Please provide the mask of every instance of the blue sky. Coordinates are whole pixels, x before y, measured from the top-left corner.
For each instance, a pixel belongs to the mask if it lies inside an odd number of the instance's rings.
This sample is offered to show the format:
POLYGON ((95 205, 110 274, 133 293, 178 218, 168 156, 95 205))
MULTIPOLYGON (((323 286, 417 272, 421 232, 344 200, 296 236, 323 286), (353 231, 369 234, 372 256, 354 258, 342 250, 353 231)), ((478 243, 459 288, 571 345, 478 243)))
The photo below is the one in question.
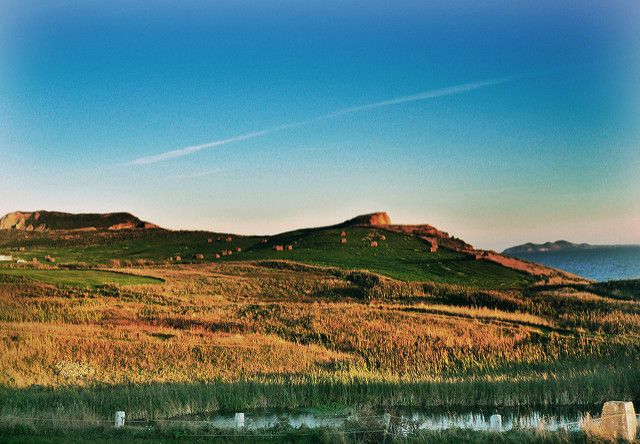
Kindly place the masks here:
POLYGON ((640 243, 640 124, 640 91, 640 9, 635 1, 487 2, 228 1, 49 2, 8 0, 0 5, 0 212, 43 209, 82 212, 128 211, 166 227, 207 229, 247 233, 271 233, 301 226, 330 224, 363 212, 386 210, 397 223, 431 223, 480 247, 500 249, 518 242, 567 239, 597 243, 640 243), (232 139, 185 155, 156 156, 188 147, 232 139))

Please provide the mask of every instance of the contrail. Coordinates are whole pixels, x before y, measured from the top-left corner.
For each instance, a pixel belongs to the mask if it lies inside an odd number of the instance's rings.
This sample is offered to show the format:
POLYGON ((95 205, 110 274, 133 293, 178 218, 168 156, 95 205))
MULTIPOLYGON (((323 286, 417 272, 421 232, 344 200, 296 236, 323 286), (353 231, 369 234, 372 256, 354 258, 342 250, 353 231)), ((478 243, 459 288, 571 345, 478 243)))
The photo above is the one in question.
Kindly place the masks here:
POLYGON ((124 164, 128 166, 151 164, 192 154, 206 149, 264 136, 273 133, 323 120, 359 112, 416 101, 420 101, 459 94, 504 83, 513 80, 514 76, 477 81, 443 88, 426 91, 412 95, 399 97, 382 101, 340 109, 329 113, 305 120, 281 125, 198 145, 194 145, 149 156, 141 157, 124 164))

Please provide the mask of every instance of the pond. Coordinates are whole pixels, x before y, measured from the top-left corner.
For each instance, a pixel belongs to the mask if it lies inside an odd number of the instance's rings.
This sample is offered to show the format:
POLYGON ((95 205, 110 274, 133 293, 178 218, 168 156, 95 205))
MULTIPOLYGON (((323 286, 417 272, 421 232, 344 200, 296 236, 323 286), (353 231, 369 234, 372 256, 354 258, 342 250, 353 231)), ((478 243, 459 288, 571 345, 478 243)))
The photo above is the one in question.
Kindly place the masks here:
POLYGON ((175 418, 166 421, 178 423, 195 423, 221 429, 229 429, 242 426, 249 430, 267 429, 287 425, 294 428, 335 428, 347 426, 351 423, 360 425, 371 424, 372 428, 381 428, 390 427, 397 431, 409 431, 417 429, 431 430, 462 429, 507 431, 513 429, 537 428, 541 424, 547 431, 566 430, 579 430, 581 420, 590 417, 597 418, 600 413, 599 408, 579 408, 571 410, 491 410, 445 411, 406 409, 394 409, 390 411, 355 411, 347 409, 334 412, 306 411, 291 411, 287 412, 266 410, 248 411, 243 412, 243 418, 233 413, 223 413, 175 418))

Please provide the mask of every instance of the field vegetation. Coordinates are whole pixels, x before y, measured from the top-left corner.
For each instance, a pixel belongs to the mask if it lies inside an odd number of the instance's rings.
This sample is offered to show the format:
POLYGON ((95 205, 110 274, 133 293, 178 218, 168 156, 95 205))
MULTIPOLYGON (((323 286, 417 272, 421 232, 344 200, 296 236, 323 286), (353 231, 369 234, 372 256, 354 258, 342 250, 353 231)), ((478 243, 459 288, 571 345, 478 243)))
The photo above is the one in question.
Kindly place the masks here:
POLYGON ((157 422, 153 422, 145 427, 127 428, 118 430, 106 425, 97 425, 77 427, 35 426, 6 425, 0 429, 6 443, 45 443, 49 444, 73 442, 78 443, 90 442, 97 443, 130 442, 142 444, 153 443, 217 442, 232 443, 327 443, 418 443, 441 444, 475 443, 508 444, 536 443, 559 444, 584 443, 603 443, 606 442, 581 432, 570 432, 564 431, 549 433, 532 430, 513 430, 501 433, 486 431, 456 430, 436 431, 421 430, 406 424, 410 428, 400 433, 392 426, 388 429, 380 421, 353 421, 340 428, 306 428, 296 429, 286 424, 265 430, 253 431, 240 430, 234 431, 216 429, 210 426, 195 426, 157 422))
POLYGON ((142 277, 138 284, 74 285, 39 281, 47 276, 23 272, 0 273, 0 413, 3 418, 54 417, 62 412, 89 419, 104 418, 124 407, 132 418, 168 418, 190 413, 259 408, 289 409, 302 407, 361 406, 388 408, 399 406, 486 406, 596 405, 608 399, 640 400, 640 304, 629 283, 599 285, 533 286, 523 289, 484 289, 430 282, 403 282, 368 272, 277 261, 160 265, 126 268, 125 272, 142 277))

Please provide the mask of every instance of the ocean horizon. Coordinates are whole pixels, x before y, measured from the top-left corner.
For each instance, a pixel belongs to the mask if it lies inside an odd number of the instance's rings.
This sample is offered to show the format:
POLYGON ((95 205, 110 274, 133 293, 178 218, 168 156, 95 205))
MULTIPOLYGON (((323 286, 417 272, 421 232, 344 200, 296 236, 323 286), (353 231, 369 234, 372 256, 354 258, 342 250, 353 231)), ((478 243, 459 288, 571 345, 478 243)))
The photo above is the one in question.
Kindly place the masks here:
POLYGON ((579 249, 555 251, 520 253, 515 256, 520 258, 563 270, 580 276, 598 281, 620 280, 627 279, 640 279, 640 245, 626 245, 624 246, 604 246, 585 249, 579 249))

